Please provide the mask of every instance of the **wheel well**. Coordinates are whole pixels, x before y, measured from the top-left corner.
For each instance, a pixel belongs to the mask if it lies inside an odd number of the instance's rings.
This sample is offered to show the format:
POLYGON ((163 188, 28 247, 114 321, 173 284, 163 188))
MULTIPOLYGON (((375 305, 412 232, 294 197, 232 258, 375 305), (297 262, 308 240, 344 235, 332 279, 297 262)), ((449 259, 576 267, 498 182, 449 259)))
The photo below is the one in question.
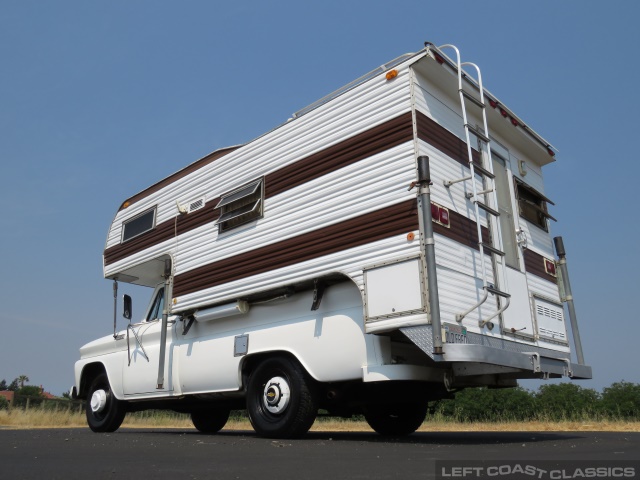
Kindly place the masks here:
POLYGON ((106 373, 105 366, 101 363, 92 363, 84 366, 81 376, 80 385, 79 387, 78 398, 85 398, 90 384, 98 375, 102 373, 106 373))
POLYGON ((245 389, 248 383, 249 376, 261 362, 273 357, 283 357, 288 358, 298 363, 306 372, 306 368, 299 361, 296 356, 289 352, 285 351, 272 351, 268 352, 258 353, 246 356, 241 363, 241 372, 242 388, 245 389))

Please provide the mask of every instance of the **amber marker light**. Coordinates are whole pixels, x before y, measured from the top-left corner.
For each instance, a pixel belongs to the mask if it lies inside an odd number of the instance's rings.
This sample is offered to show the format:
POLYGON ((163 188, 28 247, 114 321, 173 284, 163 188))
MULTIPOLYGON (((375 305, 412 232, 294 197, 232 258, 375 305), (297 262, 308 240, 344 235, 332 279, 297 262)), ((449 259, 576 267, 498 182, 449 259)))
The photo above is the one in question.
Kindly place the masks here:
POLYGON ((386 78, 387 80, 391 80, 396 77, 397 77, 398 73, 399 72, 395 69, 393 69, 386 73, 386 78))
POLYGON ((131 205, 129 201, 127 201, 123 203, 122 207, 123 209, 126 208, 131 205))
POLYGON ((413 232, 409 232, 407 235, 407 240, 409 241, 413 241, 415 238, 415 234, 413 232))

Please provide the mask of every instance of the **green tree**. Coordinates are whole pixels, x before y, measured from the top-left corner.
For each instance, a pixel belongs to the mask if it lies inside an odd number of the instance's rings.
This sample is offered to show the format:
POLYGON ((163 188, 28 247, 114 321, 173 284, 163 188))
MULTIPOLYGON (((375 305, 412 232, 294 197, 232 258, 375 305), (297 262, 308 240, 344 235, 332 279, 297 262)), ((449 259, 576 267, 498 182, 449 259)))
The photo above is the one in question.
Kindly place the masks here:
POLYGON ((8 400, 4 397, 0 396, 0 410, 5 410, 9 408, 9 404, 8 400))
POLYGON ((19 388, 16 394, 20 395, 29 396, 41 397, 44 398, 43 391, 41 387, 32 385, 29 385, 19 388))
POLYGON ((0 391, 4 391, 8 390, 8 386, 5 379, 4 379, 0 381, 0 391))
POLYGON ((627 419, 635 419, 640 418, 640 384, 636 384, 628 382, 622 381, 614 383, 609 387, 603 389, 601 407, 604 412, 615 417, 621 417, 627 419))
POLYGON ((24 383, 29 381, 29 377, 25 375, 20 375, 17 380, 18 380, 20 384, 20 388, 24 388, 24 383))
POLYGON ((504 389, 470 388, 456 392, 454 399, 441 400, 431 405, 431 414, 438 413, 446 417, 453 418, 464 421, 489 421, 512 420, 524 420, 532 418, 535 414, 535 399, 532 393, 521 387, 504 389))
POLYGON ((8 387, 7 390, 16 392, 19 388, 18 381, 17 377, 16 379, 14 379, 8 387))
POLYGON ((537 405, 540 413, 554 420, 571 419, 578 419, 583 417, 592 415, 597 411, 600 400, 600 394, 593 389, 586 389, 572 383, 559 383, 561 384, 545 385, 541 386, 536 396, 537 405))

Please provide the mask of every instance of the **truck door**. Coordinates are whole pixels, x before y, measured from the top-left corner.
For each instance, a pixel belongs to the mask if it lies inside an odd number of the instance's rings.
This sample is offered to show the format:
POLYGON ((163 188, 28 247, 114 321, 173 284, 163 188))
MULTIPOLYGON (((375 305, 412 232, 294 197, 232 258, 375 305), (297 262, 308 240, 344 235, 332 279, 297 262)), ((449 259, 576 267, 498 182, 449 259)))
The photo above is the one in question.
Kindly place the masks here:
POLYGON ((154 394, 165 394, 173 389, 173 378, 172 373, 173 353, 171 348, 175 341, 175 318, 169 317, 167 328, 167 340, 165 360, 165 381, 162 389, 157 389, 158 364, 159 360, 164 294, 164 288, 160 286, 155 289, 153 299, 143 321, 139 323, 131 325, 128 337, 129 347, 129 354, 123 366, 123 389, 125 395, 154 394))
POLYGON ((503 249, 505 256, 495 261, 504 263, 504 268, 497 268, 499 282, 501 289, 511 294, 510 305, 502 315, 502 325, 503 331, 533 337, 534 333, 530 304, 528 287, 524 265, 522 247, 518 242, 519 222, 515 202, 509 161, 492 151, 492 158, 499 215, 497 223, 500 229, 503 249))

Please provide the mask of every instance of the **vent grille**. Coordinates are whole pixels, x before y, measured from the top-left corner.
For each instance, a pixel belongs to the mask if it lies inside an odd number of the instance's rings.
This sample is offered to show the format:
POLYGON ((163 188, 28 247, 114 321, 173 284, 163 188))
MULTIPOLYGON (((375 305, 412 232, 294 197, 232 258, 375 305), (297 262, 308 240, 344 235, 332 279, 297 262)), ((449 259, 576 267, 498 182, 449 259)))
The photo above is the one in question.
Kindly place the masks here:
POLYGON ((205 199, 204 197, 190 203, 188 207, 188 212, 190 213, 203 208, 205 205, 205 199))
POLYGON ((546 317, 560 321, 564 320, 563 319, 563 314, 561 311, 557 310, 553 310, 547 307, 538 304, 537 307, 537 312, 539 316, 542 315, 546 317))

